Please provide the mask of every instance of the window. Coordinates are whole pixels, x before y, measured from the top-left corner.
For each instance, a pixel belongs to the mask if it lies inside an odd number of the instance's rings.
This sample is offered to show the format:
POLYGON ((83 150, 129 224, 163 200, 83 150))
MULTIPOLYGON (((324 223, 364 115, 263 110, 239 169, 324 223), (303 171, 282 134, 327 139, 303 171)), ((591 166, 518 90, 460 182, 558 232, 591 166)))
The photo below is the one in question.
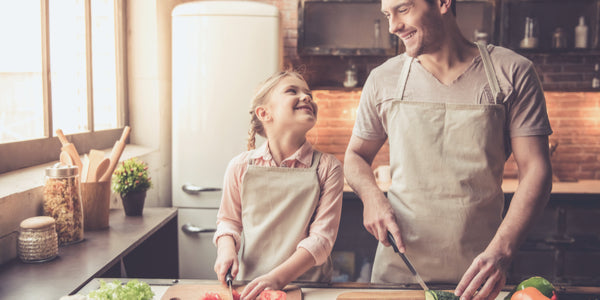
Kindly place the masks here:
POLYGON ((119 137, 125 122, 125 116, 124 39, 123 6, 122 0, 26 0, 12 1, 0 0, 0 39, 3 45, 0 49, 0 173, 59 159, 60 145, 53 132, 61 128, 81 154, 93 149, 110 148, 119 137))

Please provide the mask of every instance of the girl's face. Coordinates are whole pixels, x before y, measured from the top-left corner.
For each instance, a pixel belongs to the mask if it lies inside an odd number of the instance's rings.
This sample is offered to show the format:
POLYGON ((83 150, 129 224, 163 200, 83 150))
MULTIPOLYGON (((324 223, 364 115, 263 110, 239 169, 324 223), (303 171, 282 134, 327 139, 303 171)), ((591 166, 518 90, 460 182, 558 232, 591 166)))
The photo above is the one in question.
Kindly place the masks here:
POLYGON ((317 109, 317 105, 312 99, 312 94, 306 82, 298 77, 292 76, 286 76, 280 80, 270 93, 267 104, 265 106, 265 112, 267 116, 266 120, 282 126, 286 129, 299 129, 307 131, 311 129, 316 124, 317 109))

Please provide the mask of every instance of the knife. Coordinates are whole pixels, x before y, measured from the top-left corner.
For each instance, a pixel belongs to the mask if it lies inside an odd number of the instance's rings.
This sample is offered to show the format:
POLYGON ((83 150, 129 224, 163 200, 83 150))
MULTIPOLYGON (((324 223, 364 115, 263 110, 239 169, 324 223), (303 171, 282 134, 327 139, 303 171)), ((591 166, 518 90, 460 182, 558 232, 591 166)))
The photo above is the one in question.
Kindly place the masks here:
POLYGON ((232 300, 233 298, 232 287, 233 277, 231 273, 231 267, 230 267, 227 272, 225 279, 229 289, 229 294, 231 297, 232 300))
POLYGON ((429 290, 429 289, 412 264, 408 259, 405 254, 400 252, 398 248, 395 240, 392 234, 388 231, 387 234, 388 239, 390 242, 393 248, 394 252, 398 253, 399 255, 407 266, 419 284, 425 291, 429 290))

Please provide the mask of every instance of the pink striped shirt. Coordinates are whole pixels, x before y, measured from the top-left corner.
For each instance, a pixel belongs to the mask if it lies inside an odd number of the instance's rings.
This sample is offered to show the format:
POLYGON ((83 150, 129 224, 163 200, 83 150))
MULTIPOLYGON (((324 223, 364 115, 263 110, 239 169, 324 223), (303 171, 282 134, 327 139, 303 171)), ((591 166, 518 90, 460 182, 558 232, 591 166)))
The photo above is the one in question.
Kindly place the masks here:
MULTIPOLYGON (((312 254, 318 266, 324 263, 331 252, 336 238, 340 220, 344 185, 342 164, 331 154, 322 153, 317 170, 320 187, 320 197, 312 223, 310 224, 308 237, 300 241, 297 247, 302 247, 312 254)), ((241 209, 241 190, 243 179, 247 169, 249 159, 253 159, 253 165, 275 167, 276 164, 271 155, 267 142, 254 151, 246 151, 235 157, 230 161, 225 174, 221 204, 217 217, 217 230, 213 239, 215 245, 218 238, 225 235, 229 235, 233 237, 236 243, 236 251, 240 249, 240 235, 242 230, 241 209)), ((294 154, 281 162, 280 167, 299 168, 310 168, 314 149, 307 140, 294 154)))

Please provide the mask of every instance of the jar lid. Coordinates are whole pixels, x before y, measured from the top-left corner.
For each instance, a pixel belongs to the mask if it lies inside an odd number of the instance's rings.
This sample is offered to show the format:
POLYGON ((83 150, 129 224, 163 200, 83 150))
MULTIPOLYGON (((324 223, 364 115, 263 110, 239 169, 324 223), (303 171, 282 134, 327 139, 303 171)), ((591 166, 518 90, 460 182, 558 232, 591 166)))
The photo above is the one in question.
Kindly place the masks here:
POLYGON ((24 229, 37 229, 49 226, 55 224, 55 219, 51 217, 47 216, 35 216, 37 217, 32 217, 24 220, 20 223, 20 227, 24 229))
POLYGON ((62 165, 58 163, 51 167, 46 168, 45 172, 46 176, 53 177, 68 177, 78 175, 78 167, 74 165, 62 165))

